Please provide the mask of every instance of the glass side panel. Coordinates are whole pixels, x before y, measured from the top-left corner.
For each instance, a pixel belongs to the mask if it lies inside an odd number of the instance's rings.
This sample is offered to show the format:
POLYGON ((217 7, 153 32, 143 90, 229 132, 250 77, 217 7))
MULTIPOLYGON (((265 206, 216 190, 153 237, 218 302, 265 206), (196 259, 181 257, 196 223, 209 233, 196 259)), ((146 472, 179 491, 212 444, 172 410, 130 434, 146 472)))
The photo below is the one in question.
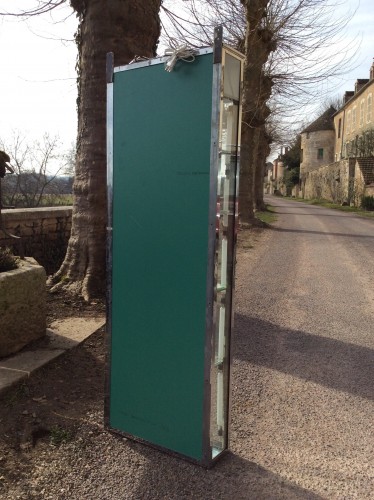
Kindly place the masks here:
POLYGON ((240 89, 241 71, 240 73, 241 65, 241 61, 227 53, 225 54, 224 71, 224 96, 232 99, 238 101, 240 93, 240 89))
MULTIPOLYGON (((238 122, 239 106, 230 99, 224 97, 223 101, 222 126, 221 132, 220 147, 220 154, 224 153, 228 154, 232 154, 236 155, 237 150, 238 122)), ((227 163, 226 159, 223 166, 221 162, 221 172, 219 172, 219 176, 224 175, 225 171, 225 167, 224 167, 227 163)), ((218 182, 218 191, 221 185, 218 182)), ((235 159, 236 162, 236 156, 235 159)))
POLYGON ((238 121, 239 111, 238 106, 232 99, 223 98, 221 104, 222 121, 220 143, 220 161, 218 170, 217 213, 216 235, 217 239, 215 266, 215 303, 214 308, 215 322, 215 331, 212 366, 211 371, 211 392, 212 396, 211 415, 211 437, 212 459, 227 447, 228 403, 229 375, 229 339, 231 324, 232 283, 235 229, 236 201, 236 177, 238 157, 238 121))

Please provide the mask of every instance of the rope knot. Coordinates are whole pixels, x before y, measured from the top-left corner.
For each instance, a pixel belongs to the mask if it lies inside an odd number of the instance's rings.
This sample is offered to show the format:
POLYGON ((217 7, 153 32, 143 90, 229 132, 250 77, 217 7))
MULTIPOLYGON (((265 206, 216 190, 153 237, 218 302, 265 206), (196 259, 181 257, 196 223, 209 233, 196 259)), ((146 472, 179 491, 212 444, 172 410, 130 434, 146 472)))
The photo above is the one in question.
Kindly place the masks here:
POLYGON ((197 52, 196 50, 187 46, 187 44, 181 44, 175 39, 171 38, 169 42, 169 47, 166 48, 164 55, 169 57, 165 64, 165 71, 172 72, 177 61, 178 60, 182 60, 185 62, 191 63, 195 60, 195 56, 197 52))

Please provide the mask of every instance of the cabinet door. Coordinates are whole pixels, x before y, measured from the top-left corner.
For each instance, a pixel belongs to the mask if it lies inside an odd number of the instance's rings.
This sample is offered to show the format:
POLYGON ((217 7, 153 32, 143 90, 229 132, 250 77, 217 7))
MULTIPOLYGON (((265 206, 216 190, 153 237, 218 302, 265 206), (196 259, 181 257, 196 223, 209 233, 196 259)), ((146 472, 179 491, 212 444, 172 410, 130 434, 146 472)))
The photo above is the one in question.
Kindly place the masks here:
POLYGON ((109 426, 125 434, 200 461, 203 453, 204 358, 206 335, 206 299, 208 231, 212 96, 212 53, 198 56, 192 64, 180 62, 172 73, 166 72, 162 63, 114 72, 113 103, 113 222, 112 319, 109 426))

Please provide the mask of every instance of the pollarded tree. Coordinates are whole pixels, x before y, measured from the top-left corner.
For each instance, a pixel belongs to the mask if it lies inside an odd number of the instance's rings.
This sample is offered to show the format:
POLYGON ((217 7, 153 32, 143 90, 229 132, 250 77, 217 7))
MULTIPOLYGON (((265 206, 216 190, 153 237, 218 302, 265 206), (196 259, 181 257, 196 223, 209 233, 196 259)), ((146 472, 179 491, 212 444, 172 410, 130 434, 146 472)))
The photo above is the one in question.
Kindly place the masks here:
MULTIPOLYGON (((271 53, 276 49, 276 44, 273 30, 268 27, 266 22, 267 16, 267 8, 270 0, 240 0, 245 8, 246 21, 245 50, 245 60, 243 84, 243 106, 239 197, 241 216, 242 222, 249 223, 253 220, 253 208, 256 201, 255 190, 256 184, 260 184, 258 192, 263 193, 263 165, 265 158, 265 153, 269 153, 268 144, 265 133, 265 123, 271 112, 267 103, 271 95, 273 83, 271 76, 265 72, 265 66, 271 53)), ((263 202, 259 196, 255 208, 263 209, 263 202)))
POLYGON ((74 187, 74 202, 72 231, 65 260, 53 280, 57 281, 63 276, 69 280, 70 288, 82 294, 85 299, 104 294, 105 289, 106 193, 106 78, 105 69, 107 52, 113 52, 116 66, 129 63, 135 56, 153 57, 156 53, 157 43, 160 34, 159 11, 161 0, 139 0, 135 2, 124 0, 71 0, 71 4, 79 17, 79 28, 76 38, 78 49, 78 117, 77 160, 74 187))
POLYGON ((256 161, 254 177, 254 205, 257 210, 261 211, 266 209, 266 205, 264 201, 264 180, 266 163, 267 159, 271 152, 271 143, 273 142, 273 138, 270 127, 269 128, 265 123, 261 128, 258 150, 256 161))
MULTIPOLYGON (((352 15, 347 6, 338 18, 336 13, 343 4, 343 0, 182 0, 186 8, 185 14, 175 14, 175 2, 165 2, 164 10, 173 30, 166 26, 166 33, 195 45, 210 44, 214 25, 223 24, 226 43, 242 50, 244 37, 246 42, 246 68, 244 77, 243 128, 241 162, 240 203, 241 218, 245 221, 253 220, 253 203, 259 209, 263 204, 262 159, 269 146, 268 120, 277 109, 277 127, 297 109, 322 97, 320 91, 316 95, 316 84, 344 73, 351 62, 355 49, 350 41, 344 43, 344 30, 352 15)), ((289 131, 303 117, 299 115, 283 127, 289 131)))
MULTIPOLYGON (((76 42, 78 49, 78 97, 77 102, 78 122, 76 166, 74 186, 74 200, 72 229, 66 256, 61 268, 53 278, 56 287, 63 287, 82 295, 86 300, 105 294, 106 215, 106 53, 113 52, 116 66, 129 63, 136 55, 147 57, 155 56, 160 30, 159 11, 162 0, 138 0, 134 2, 127 0, 70 0, 70 4, 79 18, 79 27, 76 36, 76 42)), ((34 9, 17 14, 26 16, 42 14, 56 8, 68 0, 38 0, 34 9)))
POLYGON ((270 52, 276 48, 272 32, 266 24, 267 8, 270 0, 207 0, 199 2, 198 0, 187 0, 190 15, 188 20, 175 14, 172 4, 169 9, 164 6, 164 11, 174 28, 174 34, 179 38, 184 38, 193 45, 210 43, 214 24, 223 24, 226 36, 225 41, 237 49, 245 52, 245 60, 243 90, 243 106, 240 169, 239 195, 240 217, 242 223, 254 223, 254 193, 256 166, 258 161, 262 161, 265 151, 261 151, 261 160, 258 158, 259 148, 266 140, 263 134, 266 118, 270 115, 270 110, 266 103, 271 94, 272 81, 264 71, 270 52))

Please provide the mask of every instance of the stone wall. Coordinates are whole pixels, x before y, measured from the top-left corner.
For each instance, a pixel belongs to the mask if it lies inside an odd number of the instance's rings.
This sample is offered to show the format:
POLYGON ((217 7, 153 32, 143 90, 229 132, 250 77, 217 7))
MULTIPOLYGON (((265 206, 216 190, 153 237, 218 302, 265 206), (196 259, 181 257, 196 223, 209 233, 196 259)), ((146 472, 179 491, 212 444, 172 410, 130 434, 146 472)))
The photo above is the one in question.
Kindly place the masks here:
POLYGON ((334 150, 335 132, 332 130, 321 130, 321 131, 301 133, 301 142, 302 160, 300 164, 300 175, 305 174, 315 169, 318 169, 333 162, 334 160, 334 150), (323 158, 318 158, 318 150, 323 149, 323 158))
POLYGON ((294 187, 293 185, 291 196, 297 198, 302 197, 302 193, 301 189, 299 185, 295 185, 294 187))
MULTIPOLYGON (((306 199, 323 199, 337 203, 347 203, 360 207, 362 195, 374 195, 374 183, 366 183, 362 170, 355 158, 350 158, 321 167, 312 171, 308 172, 301 177, 301 185, 302 197, 306 199)), ((291 194, 297 196, 296 192, 291 194)))
POLYGON ((303 198, 310 199, 316 198, 328 200, 336 203, 351 202, 353 195, 353 185, 350 179, 354 179, 354 161, 349 160, 345 160, 323 166, 315 170, 306 173, 302 178, 302 186, 303 198))
MULTIPOLYGON (((2 215, 3 223, 7 231, 18 236, 22 236, 23 245, 26 256, 33 257, 41 265, 46 269, 47 274, 52 274, 58 269, 65 255, 71 228, 72 211, 72 207, 48 207, 44 208, 16 209, 3 210, 2 215)), ((18 244, 8 237, 0 230, 0 246, 7 246, 12 248, 15 254, 18 254, 18 244)))
POLYGON ((46 274, 44 269, 36 263, 35 259, 27 258, 20 261, 18 268, 10 271, 0 273, 0 313, 1 321, 0 344, 0 357, 8 356, 18 351, 32 341, 42 337, 46 334, 46 274))

